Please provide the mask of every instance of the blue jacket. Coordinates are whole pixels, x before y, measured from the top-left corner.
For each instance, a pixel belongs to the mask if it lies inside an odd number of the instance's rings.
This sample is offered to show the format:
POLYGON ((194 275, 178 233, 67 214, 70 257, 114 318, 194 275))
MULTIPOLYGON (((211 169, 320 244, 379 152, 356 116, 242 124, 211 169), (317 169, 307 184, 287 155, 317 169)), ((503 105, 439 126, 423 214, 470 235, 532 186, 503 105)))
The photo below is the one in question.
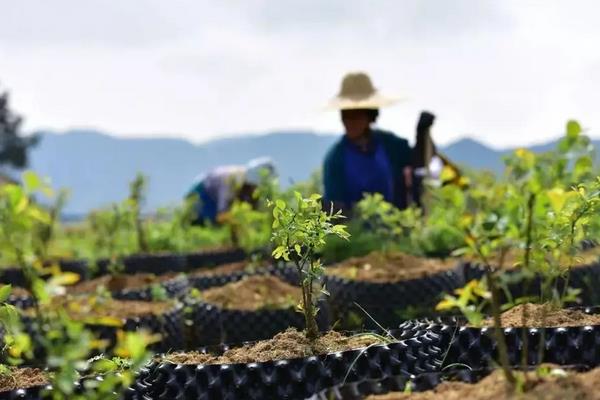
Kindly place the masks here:
MULTIPOLYGON (((411 155, 411 149, 407 140, 401 138, 390 132, 379 130, 372 130, 373 137, 382 144, 387 155, 391 166, 393 177, 393 203, 400 208, 405 208, 407 204, 407 193, 404 175, 404 168, 410 165, 411 155)), ((344 171, 344 162, 343 137, 329 150, 325 158, 323 170, 324 189, 325 187, 324 200, 328 203, 332 201, 341 203, 346 207, 353 206, 348 203, 347 184, 344 171)))

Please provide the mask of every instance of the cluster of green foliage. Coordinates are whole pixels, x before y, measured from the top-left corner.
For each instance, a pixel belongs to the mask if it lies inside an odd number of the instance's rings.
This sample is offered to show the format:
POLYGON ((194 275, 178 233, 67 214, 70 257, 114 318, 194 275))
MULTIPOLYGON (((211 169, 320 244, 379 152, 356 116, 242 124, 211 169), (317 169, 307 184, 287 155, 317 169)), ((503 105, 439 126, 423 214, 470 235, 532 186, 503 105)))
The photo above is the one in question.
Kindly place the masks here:
MULTIPOLYGON (((3 329, 3 357, 9 365, 18 365, 34 356, 34 350, 40 351, 49 370, 48 376, 53 389, 49 395, 54 399, 102 399, 119 398, 121 392, 132 383, 135 371, 149 359, 146 347, 149 342, 149 336, 142 332, 121 333, 117 353, 128 358, 89 360, 94 351, 102 351, 106 345, 84 326, 84 322, 72 321, 65 310, 50 302, 55 295, 64 293, 63 285, 73 283, 79 278, 76 274, 64 273, 54 268, 47 268, 45 258, 48 254, 48 245, 56 223, 58 210, 64 201, 63 194, 59 195, 54 207, 47 210, 32 200, 34 195, 42 193, 47 197, 54 195, 49 186, 33 173, 27 171, 23 177, 23 185, 9 184, 0 187, 0 249, 4 259, 21 268, 25 277, 25 285, 34 299, 34 338, 25 332, 21 325, 21 317, 14 307, 5 303, 11 292, 11 285, 0 287, 0 324, 3 329), (77 382, 87 374, 94 375, 102 374, 103 380, 88 379, 81 390, 77 389, 77 382), (40 273, 53 273, 49 279, 41 280, 40 273)), ((7 365, 0 365, 0 373, 11 374, 7 365)))
MULTIPOLYGON (((472 281, 454 295, 448 295, 438 306, 439 311, 457 307, 474 325, 481 325, 483 305, 489 303, 493 317, 501 364, 508 382, 517 386, 517 380, 508 365, 504 337, 500 330, 500 314, 502 310, 518 303, 546 303, 560 309, 566 302, 576 300, 576 294, 568 288, 570 270, 575 264, 582 240, 597 237, 597 215, 600 205, 600 180, 594 177, 593 162, 593 152, 589 138, 584 135, 579 124, 570 120, 566 127, 566 134, 554 151, 538 155, 521 148, 506 158, 505 180, 487 181, 471 187, 466 194, 466 200, 459 226, 464 233, 465 247, 456 253, 478 260, 485 268, 485 282, 472 281), (541 278, 542 284, 539 295, 530 295, 511 304, 501 304, 500 291, 507 275, 505 268, 508 260, 512 260, 517 272, 511 274, 513 281, 516 276, 527 293, 533 277, 541 278), (563 289, 557 284, 562 281, 563 289)), ((524 333, 523 365, 527 363, 527 338, 524 333)), ((523 321, 527 321, 527 306, 523 310, 523 321)))
MULTIPOLYGON (((142 213, 147 186, 147 179, 139 174, 130 184, 130 192, 127 198, 120 202, 114 203, 105 208, 91 211, 84 222, 71 224, 59 224, 58 218, 53 217, 53 234, 47 242, 47 259, 74 258, 82 258, 94 260, 103 259, 113 260, 114 265, 118 265, 120 259, 128 255, 144 253, 160 253, 164 252, 179 253, 198 251, 203 248, 229 245, 228 227, 204 226, 194 225, 195 207, 194 199, 186 199, 179 206, 159 209, 152 215, 147 216, 142 213)), ((52 212, 55 217, 60 212, 52 212)), ((60 204, 64 204, 64 199, 60 204)))
POLYGON ((420 256, 447 257, 455 250, 464 246, 464 236, 458 225, 466 206, 466 194, 460 187, 453 185, 434 187, 429 188, 425 209, 427 213, 414 205, 402 210, 385 201, 381 193, 367 194, 356 205, 354 211, 355 215, 348 228, 353 238, 352 243, 333 239, 324 249, 323 258, 328 261, 336 261, 355 256, 361 256, 373 251, 401 251, 420 256))

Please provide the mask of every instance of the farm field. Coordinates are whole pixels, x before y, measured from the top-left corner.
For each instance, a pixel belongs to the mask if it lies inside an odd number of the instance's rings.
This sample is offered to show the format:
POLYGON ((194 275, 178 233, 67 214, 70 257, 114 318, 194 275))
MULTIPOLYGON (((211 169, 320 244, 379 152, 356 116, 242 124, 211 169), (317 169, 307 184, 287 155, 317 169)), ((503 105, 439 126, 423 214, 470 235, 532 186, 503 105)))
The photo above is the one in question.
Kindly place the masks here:
POLYGON ((443 169, 441 181, 454 183, 427 186, 423 208, 398 209, 378 195, 367 195, 358 203, 351 218, 322 203, 319 177, 281 189, 276 179, 265 176, 253 195, 258 207, 237 201, 218 225, 193 225, 194 201, 148 215, 143 213, 147 182, 142 173, 132 179, 129 195, 122 201, 89 213, 82 221, 65 223, 60 217, 69 193, 49 186, 49 180, 30 171, 23 173, 21 184, 8 183, 0 186, 0 321, 4 346, 0 354, 0 398, 21 399, 371 399, 512 398, 517 391, 529 399, 552 391, 557 397, 594 399, 600 361, 600 248, 600 179, 591 142, 577 121, 569 121, 555 149, 542 154, 520 149, 506 157, 503 175, 471 171, 457 181, 454 169, 443 169))

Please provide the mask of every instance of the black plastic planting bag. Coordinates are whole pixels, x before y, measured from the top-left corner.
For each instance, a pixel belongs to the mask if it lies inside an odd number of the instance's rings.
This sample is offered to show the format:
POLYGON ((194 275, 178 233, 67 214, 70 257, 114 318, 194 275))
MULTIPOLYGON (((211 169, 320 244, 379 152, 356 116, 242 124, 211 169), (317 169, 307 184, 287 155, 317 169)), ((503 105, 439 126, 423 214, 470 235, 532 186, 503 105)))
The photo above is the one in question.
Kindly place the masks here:
POLYGON ((454 269, 426 277, 391 283, 376 283, 342 278, 334 276, 326 276, 325 282, 330 295, 330 301, 334 321, 342 321, 342 327, 355 322, 351 319, 359 318, 365 329, 378 329, 378 324, 387 329, 396 327, 401 323, 416 316, 430 314, 444 293, 448 293, 462 286, 463 282, 460 274, 454 269))
MULTIPOLYGON (((208 288, 223 286, 229 283, 236 282, 247 276, 258 275, 273 275, 293 285, 298 285, 299 281, 299 274, 292 266, 269 266, 265 267, 261 266, 254 268, 249 268, 229 273, 210 275, 188 275, 188 278, 190 286, 200 290, 210 289, 208 288)), ((210 272, 210 267, 205 270, 210 272)))
MULTIPOLYGON (((6 392, 0 392, 0 399, 13 400, 52 400, 52 384, 37 386, 22 389, 17 389, 6 392)), ((82 396, 86 387, 86 384, 92 381, 102 382, 105 377, 102 375, 89 375, 90 371, 80 371, 81 375, 88 375, 74 383, 74 394, 77 395, 82 396)), ((124 395, 122 398, 125 400, 143 400, 136 396, 135 393, 118 386, 115 391, 124 391, 124 395)))
MULTIPOLYGON (((163 288, 166 294, 169 299, 175 299, 180 298, 186 294, 189 286, 187 278, 182 274, 161 282, 157 282, 156 284, 163 288)), ((119 291, 113 292, 112 296, 117 299, 130 300, 140 300, 149 301, 153 300, 155 295, 153 285, 150 285, 142 288, 129 289, 129 288, 119 291)))
MULTIPOLYGON (((352 382, 365 379, 380 379, 388 376, 419 373, 437 370, 439 366, 440 350, 435 351, 435 346, 428 346, 432 353, 423 353, 424 344, 420 338, 411 338, 389 344, 372 346, 368 348, 344 351, 325 355, 274 361, 243 364, 205 365, 182 365, 154 362, 143 369, 136 383, 130 390, 130 397, 134 394, 144 399, 240 399, 304 399, 326 388, 345 382, 352 382)), ((402 332, 395 331, 396 338, 404 337, 402 332)))
POLYGON ((441 383, 450 381, 473 384, 478 382, 493 371, 489 369, 479 370, 460 369, 451 371, 426 373, 415 376, 413 375, 403 375, 388 377, 382 379, 372 380, 366 380, 338 385, 322 391, 318 394, 311 397, 306 400, 363 400, 372 395, 381 395, 388 394, 392 392, 405 392, 406 388, 409 387, 411 392, 420 392, 434 389, 441 383))
POLYGON ((588 306, 599 305, 600 303, 600 263, 597 262, 586 266, 573 268, 571 270, 569 278, 569 287, 581 290, 578 297, 582 305, 588 306))
POLYGON ((227 249, 223 250, 219 250, 200 252, 185 254, 186 264, 186 270, 190 271, 201 268, 242 261, 246 258, 246 253, 240 249, 227 249))
POLYGON ((126 273, 152 273, 158 275, 166 273, 179 272, 185 272, 186 268, 186 258, 184 255, 176 254, 156 254, 146 255, 143 254, 139 255, 134 255, 123 258, 123 263, 126 273))
MULTIPOLYGON (((158 275, 167 273, 182 272, 186 272, 187 259, 185 255, 177 254, 138 254, 124 257, 121 262, 124 268, 124 272, 129 273, 150 273, 158 275)), ((101 259, 96 262, 96 276, 98 276, 110 273, 109 268, 111 262, 107 259, 101 259)))
MULTIPOLYGON (((234 310, 224 309, 208 303, 200 302, 193 306, 193 325, 191 331, 197 345, 210 345, 222 343, 238 343, 271 338, 276 334, 292 327, 299 329, 304 329, 305 323, 303 314, 299 313, 292 307, 284 309, 267 309, 254 311, 234 310)), ((328 305, 325 301, 321 301, 318 306, 320 310, 317 316, 317 323, 319 330, 324 331, 328 329, 330 325, 328 305)))
POLYGON ((30 308, 34 306, 34 301, 32 296, 30 295, 21 295, 13 294, 11 293, 7 299, 6 302, 16 307, 21 309, 25 309, 30 308))
MULTIPOLYGON (((561 365, 580 365, 592 367, 600 365, 600 326, 575 326, 577 327, 541 328, 502 328, 507 345, 509 364, 516 366, 520 365, 524 344, 522 340, 523 329, 527 331, 527 359, 529 365, 537 365, 541 363, 551 363, 561 365), (543 345, 543 351, 539 349, 543 345)), ((475 369, 485 368, 498 361, 497 346, 493 328, 483 328, 467 327, 464 318, 444 318, 435 320, 410 321, 402 324, 400 328, 426 339, 422 341, 428 345, 445 350, 444 365, 460 363, 475 369)), ((586 313, 596 313, 600 311, 597 307, 584 309, 586 313)), ((429 352, 426 346, 422 351, 429 352)))

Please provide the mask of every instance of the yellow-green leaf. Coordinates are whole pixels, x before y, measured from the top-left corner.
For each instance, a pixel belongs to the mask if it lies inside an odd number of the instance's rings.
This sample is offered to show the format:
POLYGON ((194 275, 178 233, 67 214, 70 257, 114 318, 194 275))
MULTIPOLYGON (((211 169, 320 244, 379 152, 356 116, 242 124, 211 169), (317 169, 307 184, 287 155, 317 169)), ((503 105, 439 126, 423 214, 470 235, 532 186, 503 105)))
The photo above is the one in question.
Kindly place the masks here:
POLYGON ((51 285, 63 286, 67 285, 71 285, 78 282, 80 279, 80 275, 72 272, 63 272, 58 275, 52 277, 48 282, 51 285))
POLYGON ((582 131, 582 129, 579 123, 575 120, 568 120, 566 128, 567 138, 572 140, 577 138, 582 131))
POLYGON ((561 211, 566 201, 567 197, 565 193, 564 189, 557 187, 554 188, 547 191, 547 195, 551 206, 554 212, 557 213, 561 211))
POLYGON ((11 292, 11 286, 9 283, 8 285, 4 285, 1 287, 0 288, 0 302, 4 302, 7 299, 11 292))

